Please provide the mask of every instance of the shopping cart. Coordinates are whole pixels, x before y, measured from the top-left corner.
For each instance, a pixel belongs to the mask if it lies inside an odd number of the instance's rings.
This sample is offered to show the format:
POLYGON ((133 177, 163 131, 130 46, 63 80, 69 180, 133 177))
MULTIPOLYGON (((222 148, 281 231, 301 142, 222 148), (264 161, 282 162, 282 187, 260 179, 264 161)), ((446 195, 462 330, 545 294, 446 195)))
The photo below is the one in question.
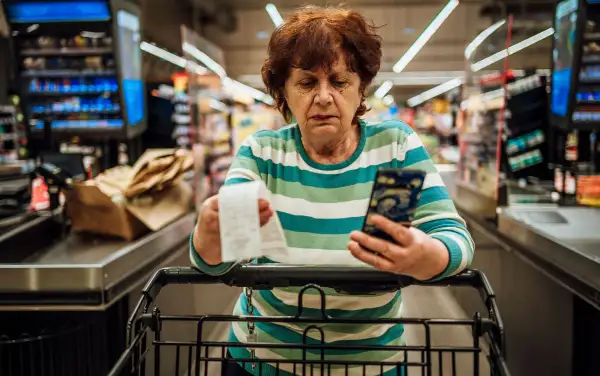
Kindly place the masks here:
POLYGON ((450 374, 457 376, 482 374, 482 362, 490 368, 485 373, 494 376, 510 376, 505 361, 505 345, 503 325, 491 286, 484 274, 476 270, 468 270, 459 275, 441 281, 420 282, 411 278, 364 268, 308 267, 273 265, 241 265, 224 275, 217 277, 206 275, 192 268, 164 268, 155 273, 145 287, 127 326, 127 348, 108 376, 141 375, 193 375, 216 376, 221 374, 219 369, 235 362, 248 369, 247 365, 251 365, 256 374, 272 375, 274 368, 277 375, 420 375, 425 376, 450 374), (471 319, 429 319, 417 318, 367 319, 329 317, 324 288, 345 294, 368 294, 395 291, 410 285, 447 286, 466 286, 475 288, 483 300, 487 311, 485 316, 476 312, 471 319), (296 315, 283 317, 219 315, 205 315, 199 316, 163 314, 156 305, 156 299, 163 287, 170 284, 208 284, 223 283, 232 286, 245 287, 248 295, 253 291, 287 287, 302 287, 298 295, 298 311, 296 315), (404 324, 405 329, 412 325, 422 330, 423 344, 352 346, 327 343, 320 328, 321 324, 386 325, 404 324), (255 341, 240 344, 206 339, 206 325, 216 322, 240 322, 251 328, 262 323, 274 323, 284 325, 299 325, 304 328, 301 344, 264 343, 255 341), (377 362, 361 361, 345 357, 343 362, 330 353, 367 351, 372 352, 382 351, 401 355, 393 361, 377 362), (437 327, 445 327, 452 331, 459 328, 468 333, 468 343, 459 346, 437 345, 433 338, 437 327), (163 326, 173 322, 193 324, 195 338, 185 341, 165 338, 163 326), (295 351, 293 359, 259 358, 253 355, 261 349, 282 350, 295 351), (249 358, 232 360, 227 355, 228 348, 241 347, 248 349, 249 358), (470 363, 469 372, 461 370, 457 360, 460 356, 470 363), (303 302, 311 289, 313 306, 309 310, 303 302), (315 293, 321 309, 314 309, 315 293), (162 358, 170 355, 168 369, 162 358), (263 373, 263 366, 271 368, 263 373))

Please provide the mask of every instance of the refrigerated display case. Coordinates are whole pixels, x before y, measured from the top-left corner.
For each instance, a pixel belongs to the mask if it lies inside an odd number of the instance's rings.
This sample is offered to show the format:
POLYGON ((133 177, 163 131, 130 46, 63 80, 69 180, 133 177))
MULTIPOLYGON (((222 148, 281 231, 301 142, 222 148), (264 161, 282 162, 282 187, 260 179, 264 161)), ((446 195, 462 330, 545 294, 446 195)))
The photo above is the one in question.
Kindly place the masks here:
POLYGON ((16 85, 21 95, 30 138, 45 138, 45 128, 49 128, 55 138, 64 139, 73 136, 107 139, 131 139, 143 132, 146 126, 145 90, 142 75, 140 40, 141 26, 139 7, 131 2, 123 0, 38 1, 34 2, 7 0, 2 3, 13 35, 14 65, 16 69, 16 85))

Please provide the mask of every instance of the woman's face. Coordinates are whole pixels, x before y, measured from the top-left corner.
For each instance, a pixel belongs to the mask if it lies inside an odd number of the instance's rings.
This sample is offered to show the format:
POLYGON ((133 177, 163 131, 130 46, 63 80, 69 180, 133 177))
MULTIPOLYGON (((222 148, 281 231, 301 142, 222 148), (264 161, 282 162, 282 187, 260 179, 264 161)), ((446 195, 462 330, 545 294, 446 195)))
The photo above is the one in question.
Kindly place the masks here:
POLYGON ((344 59, 340 57, 329 73, 321 69, 317 71, 309 71, 296 68, 292 69, 285 86, 285 97, 289 107, 300 127, 303 137, 307 137, 325 142, 330 141, 352 129, 352 121, 361 102, 360 77, 355 73, 348 70, 344 59))

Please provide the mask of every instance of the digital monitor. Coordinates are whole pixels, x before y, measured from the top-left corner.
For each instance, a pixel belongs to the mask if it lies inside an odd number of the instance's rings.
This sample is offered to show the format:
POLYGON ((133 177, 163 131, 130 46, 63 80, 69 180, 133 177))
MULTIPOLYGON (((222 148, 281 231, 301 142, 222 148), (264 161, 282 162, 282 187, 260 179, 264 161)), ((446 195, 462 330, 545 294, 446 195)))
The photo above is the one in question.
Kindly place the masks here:
POLYGON ((86 0, 82 1, 65 1, 43 2, 30 2, 6 3, 7 17, 10 23, 37 23, 60 22, 85 22, 108 21, 111 17, 108 2, 99 0, 86 0))
POLYGON ((569 107, 569 97, 571 89, 573 77, 573 64, 577 31, 577 20, 578 0, 564 0, 557 5, 555 19, 555 25, 553 59, 552 87, 551 102, 551 110, 554 115, 561 117, 567 116, 569 107))
POLYGON ((140 30, 140 21, 138 16, 122 9, 117 11, 117 20, 119 39, 119 44, 118 49, 122 82, 122 90, 127 122, 128 126, 135 126, 139 124, 144 120, 145 110, 145 96, 142 78, 142 52, 140 46, 141 41, 140 30))

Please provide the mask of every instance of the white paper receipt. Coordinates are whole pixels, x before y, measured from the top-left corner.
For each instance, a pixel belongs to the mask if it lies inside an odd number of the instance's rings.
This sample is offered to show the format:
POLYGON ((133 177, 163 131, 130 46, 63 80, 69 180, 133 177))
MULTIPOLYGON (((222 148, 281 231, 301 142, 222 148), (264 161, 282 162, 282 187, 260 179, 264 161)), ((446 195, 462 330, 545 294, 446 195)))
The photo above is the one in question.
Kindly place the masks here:
POLYGON ((258 210, 258 203, 259 197, 270 202, 270 193, 262 180, 252 182, 223 186, 219 192, 219 223, 223 262, 246 261, 262 257, 280 257, 287 254, 287 247, 282 226, 276 213, 266 225, 261 228, 258 210))

